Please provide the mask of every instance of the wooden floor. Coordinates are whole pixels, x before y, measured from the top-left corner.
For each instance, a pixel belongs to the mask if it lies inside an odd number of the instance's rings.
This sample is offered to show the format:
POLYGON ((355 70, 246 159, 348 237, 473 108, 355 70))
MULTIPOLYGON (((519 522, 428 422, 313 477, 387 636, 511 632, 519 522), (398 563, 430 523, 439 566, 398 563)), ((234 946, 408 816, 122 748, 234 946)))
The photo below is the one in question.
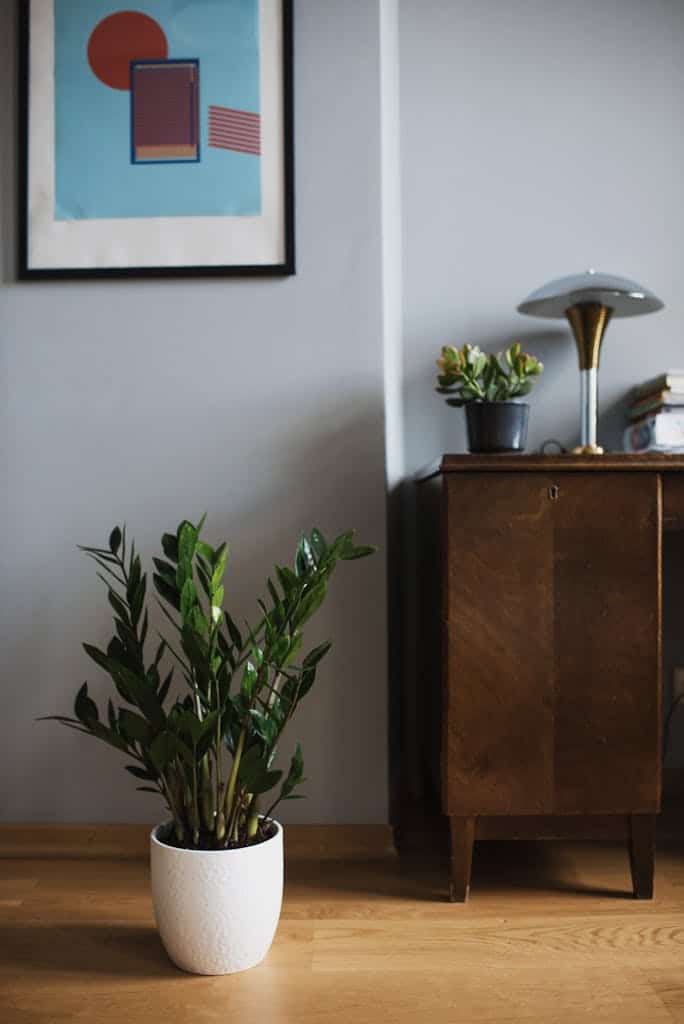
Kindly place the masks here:
POLYGON ((619 1024, 684 1021, 684 852, 672 848, 659 852, 654 903, 632 900, 626 852, 612 845, 493 843, 476 847, 471 902, 464 906, 446 903, 446 866, 413 860, 402 864, 392 855, 372 860, 290 857, 283 915, 276 941, 264 965, 239 975, 212 979, 184 975, 169 964, 154 930, 145 862, 133 860, 11 859, 0 861, 0 1020, 5 1024, 60 1024, 64 1022, 135 1024, 205 1024, 309 1024, 376 1024, 488 1022, 613 1022, 619 1024))

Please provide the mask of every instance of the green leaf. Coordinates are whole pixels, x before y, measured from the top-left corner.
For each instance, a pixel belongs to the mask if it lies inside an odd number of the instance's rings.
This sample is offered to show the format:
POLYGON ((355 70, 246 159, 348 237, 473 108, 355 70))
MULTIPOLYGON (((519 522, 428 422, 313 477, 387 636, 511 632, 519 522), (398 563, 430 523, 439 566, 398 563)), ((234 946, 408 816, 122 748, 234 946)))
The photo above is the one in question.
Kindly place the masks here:
POLYGON ((247 661, 245 665, 241 686, 241 692, 243 696, 249 700, 251 698, 258 676, 257 669, 251 661, 247 661))
POLYGON ((299 582, 296 574, 290 569, 288 567, 275 565, 275 570, 282 587, 286 595, 290 593, 295 588, 299 586, 299 582))
POLYGON ((187 566, 191 566, 197 541, 197 530, 191 523, 185 521, 179 526, 178 539, 178 558, 179 564, 183 564, 187 566))
POLYGON ((270 815, 275 807, 281 800, 292 799, 297 799, 292 794, 293 790, 305 780, 303 776, 303 757, 301 747, 298 742, 295 751, 291 761, 288 773, 284 781, 279 794, 276 800, 271 807, 268 813, 270 815))
POLYGON ((303 664, 303 668, 314 668, 327 654, 332 646, 332 641, 326 641, 311 650, 304 659, 303 664))
POLYGON ((213 565, 215 554, 213 547, 204 541, 198 540, 196 543, 196 550, 209 565, 213 565))
POLYGON ((155 773, 134 765, 125 766, 125 771, 127 771, 135 777, 141 780, 148 781, 155 781, 157 777, 155 773))
POLYGON ((204 636, 208 633, 209 625, 206 617, 199 606, 198 604, 190 615, 190 624, 196 633, 204 636))
POLYGON ((257 736, 263 741, 267 748, 271 748, 277 738, 278 730, 278 724, 271 716, 266 714, 259 709, 254 708, 250 713, 254 730, 257 736))
POLYGON ((219 584, 223 576, 227 562, 228 552, 228 546, 224 541, 220 546, 215 553, 213 565, 212 584, 215 588, 219 584))
POLYGON ((187 578, 183 587, 180 600, 180 611, 184 622, 189 622, 194 608, 197 603, 197 593, 195 585, 191 578, 187 578))
POLYGON ((168 694, 173 675, 173 669, 171 669, 163 681, 158 691, 157 696, 160 704, 162 706, 168 694))
POLYGON ((314 555, 319 563, 325 556, 328 550, 328 546, 321 531, 315 527, 311 530, 310 540, 314 555))
POLYGON ((325 598, 327 589, 327 583, 325 579, 322 579, 311 588, 303 597, 293 618, 293 622, 298 626, 302 625, 309 620, 322 604, 325 598))
POLYGON ((131 599, 131 620, 133 625, 137 626, 143 609, 146 592, 146 578, 144 575, 140 580, 131 599))
POLYGON ((116 731, 117 727, 117 720, 116 711, 113 704, 111 699, 109 699, 107 708, 109 725, 111 730, 116 731))
POLYGON ((119 728, 125 738, 146 745, 151 741, 152 735, 152 731, 149 722, 139 715, 127 709, 123 708, 119 714, 119 728))
POLYGON ((270 577, 267 580, 267 587, 272 600, 273 604, 275 608, 280 608, 282 605, 282 601, 280 596, 275 585, 270 577))
POLYGON ((306 696, 313 685, 316 677, 316 666, 312 667, 305 667, 301 674, 298 692, 298 702, 306 696))
POLYGON ((150 760, 159 773, 163 773, 170 762, 178 753, 179 745, 178 737, 171 733, 166 731, 159 734, 152 743, 149 749, 149 756, 150 760))
POLYGON ((296 745, 295 752, 291 760, 289 771, 281 790, 281 799, 287 799, 294 788, 304 781, 303 774, 303 754, 299 741, 296 745))
POLYGON ((112 531, 109 538, 109 548, 112 554, 116 555, 121 544, 122 534, 120 529, 117 525, 112 531))
POLYGON ((84 683, 77 693, 75 701, 75 712, 76 716, 83 724, 88 725, 99 721, 99 715, 97 707, 95 703, 88 695, 88 689, 87 682, 84 683))
POLYGON ((232 644, 239 649, 241 649, 243 645, 243 640, 240 631, 228 611, 224 611, 224 615, 226 623, 232 644))
POLYGON ((194 711, 187 710, 182 713, 177 723, 179 731, 189 737, 193 746, 197 745, 203 733, 203 723, 197 716, 194 711))
POLYGON ((370 545, 354 547, 347 553, 341 555, 340 557, 344 560, 353 560, 367 557, 377 552, 377 547, 370 545))
POLYGON ((279 770, 269 770, 268 765, 268 758, 263 756, 257 746, 252 746, 244 755, 240 764, 239 775, 240 781, 248 791, 255 795, 259 795, 266 792, 278 783, 283 773, 279 770))
POLYGON ((296 549, 295 558, 295 569, 297 577, 305 577, 316 568, 316 564, 312 549, 308 539, 306 535, 302 534, 296 549))
POLYGON ((109 673, 110 671, 110 659, 105 653, 95 646, 83 642, 83 649, 95 663, 109 673))
POLYGON ((210 578, 205 568, 206 563, 202 560, 198 559, 195 566, 196 572, 198 578, 203 592, 207 599, 211 601, 212 591, 210 578))
POLYGON ((122 599, 111 587, 108 592, 108 598, 110 605, 125 625, 130 626, 131 623, 128 610, 122 599))
POLYGON ((282 662, 282 667, 286 667, 294 661, 301 649, 303 636, 301 632, 295 632, 289 639, 287 652, 283 661, 282 662))

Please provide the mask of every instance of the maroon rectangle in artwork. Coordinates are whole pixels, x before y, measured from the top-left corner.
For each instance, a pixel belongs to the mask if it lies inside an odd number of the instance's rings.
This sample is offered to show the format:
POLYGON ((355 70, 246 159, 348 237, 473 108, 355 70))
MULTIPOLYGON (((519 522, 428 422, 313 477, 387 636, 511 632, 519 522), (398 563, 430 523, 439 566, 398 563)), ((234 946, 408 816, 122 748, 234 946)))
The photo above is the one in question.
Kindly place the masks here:
POLYGON ((158 61, 134 62, 131 67, 132 143, 132 163, 199 161, 199 62, 195 60, 164 60, 158 61))
POLYGON ((260 115, 256 113, 211 105, 209 109, 209 146, 256 155, 260 155, 261 149, 260 115))

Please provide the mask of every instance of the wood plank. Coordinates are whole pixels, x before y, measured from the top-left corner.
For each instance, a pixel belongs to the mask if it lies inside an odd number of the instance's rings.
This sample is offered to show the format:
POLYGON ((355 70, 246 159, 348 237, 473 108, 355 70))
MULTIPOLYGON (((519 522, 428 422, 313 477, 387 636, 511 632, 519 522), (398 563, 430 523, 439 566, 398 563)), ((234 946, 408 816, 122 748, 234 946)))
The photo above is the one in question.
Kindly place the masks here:
POLYGON ((684 529, 684 477, 676 473, 663 473, 663 529, 684 529))
POLYGON ((262 966, 239 975, 215 978, 186 976, 169 964, 154 929, 146 863, 138 860, 67 859, 7 860, 2 864, 8 896, 15 878, 23 906, 0 906, 0 984, 3 1024, 185 1024, 189 1020, 214 1024, 236 1016, 245 1024, 374 1024, 434 1021, 438 1024, 578 1024, 589 1019, 604 1024, 666 1024, 684 1020, 683 937, 684 859, 681 846, 660 851, 658 900, 654 905, 615 897, 629 890, 627 855, 618 845, 513 844, 512 849, 485 843, 475 855, 472 902, 459 906, 447 903, 441 863, 391 857, 369 859, 295 858, 286 886, 283 916, 271 951, 262 966))
POLYGON ((625 473, 612 475, 609 487, 601 476, 582 474, 564 478, 553 506, 555 659, 554 756, 554 810, 559 813, 657 812, 660 798, 660 496, 658 475, 636 477, 625 473))
MULTIPOLYGON (((135 824, 0 824, 0 858, 99 858, 147 859, 149 852, 149 837, 152 826, 135 824)), ((284 826, 285 849, 295 857, 335 858, 339 857, 364 858, 383 856, 394 849, 392 827, 384 824, 336 825, 296 824, 284 826)))
POLYGON ((494 476, 471 474, 447 479, 448 578, 446 585, 446 672, 443 751, 444 767, 443 809, 446 814, 464 816, 486 814, 537 814, 552 810, 553 786, 553 596, 550 584, 553 578, 553 537, 549 488, 554 479, 538 473, 534 478, 500 472, 494 476))
MULTIPOLYGON (((684 456, 677 454, 653 453, 622 453, 618 452, 597 456, 565 454, 561 455, 515 454, 506 455, 498 454, 485 455, 445 454, 439 464, 439 471, 443 473, 478 472, 587 472, 591 473, 612 472, 659 472, 678 473, 684 471, 684 456)), ((427 471, 426 478, 433 474, 436 468, 434 464, 427 471)))

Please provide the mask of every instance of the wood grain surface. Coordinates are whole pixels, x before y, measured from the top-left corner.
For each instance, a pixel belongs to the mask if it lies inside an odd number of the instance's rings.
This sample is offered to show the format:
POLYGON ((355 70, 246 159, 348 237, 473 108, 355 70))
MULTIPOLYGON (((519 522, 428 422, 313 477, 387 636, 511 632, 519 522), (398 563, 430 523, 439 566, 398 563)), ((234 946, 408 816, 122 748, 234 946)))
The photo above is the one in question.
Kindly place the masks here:
MULTIPOLYGON (((11 858, 146 859, 149 855, 149 837, 153 825, 131 824, 74 824, 29 823, 25 824, 0 824, 0 859, 11 858)), ((391 826, 383 824, 321 825, 312 824, 287 825, 284 831, 286 852, 298 858, 363 858, 382 856, 393 849, 393 836, 391 826)))
POLYGON ((677 473, 684 471, 684 455, 657 453, 618 453, 596 456, 565 454, 561 455, 515 454, 492 454, 488 455, 444 454, 437 467, 444 473, 467 472, 594 472, 600 473, 616 471, 677 473))
POLYGON ((671 1024, 684 1021, 684 931, 684 858, 677 848, 660 850, 657 902, 632 901, 629 871, 623 848, 609 844, 489 844, 475 845, 472 902, 461 906, 447 902, 443 863, 387 855, 364 859, 289 857, 283 917, 272 949, 263 965, 239 975, 215 978, 186 976, 169 964, 154 929, 147 865, 138 859, 5 859, 0 874, 0 1018, 4 1024, 217 1024, 238 1020, 243 1024, 580 1024, 671 1024))
POLYGON ((443 811, 460 816, 487 814, 539 814, 553 810, 554 705, 553 524, 548 493, 553 477, 499 473, 495 475, 471 474, 446 479, 446 543, 447 547, 445 703, 443 715, 443 811))
POLYGON ((559 477, 559 498, 548 506, 553 522, 554 571, 549 583, 554 603, 554 811, 558 813, 657 812, 660 801, 660 630, 660 482, 657 474, 639 475, 615 472, 609 478, 588 474, 559 477))

